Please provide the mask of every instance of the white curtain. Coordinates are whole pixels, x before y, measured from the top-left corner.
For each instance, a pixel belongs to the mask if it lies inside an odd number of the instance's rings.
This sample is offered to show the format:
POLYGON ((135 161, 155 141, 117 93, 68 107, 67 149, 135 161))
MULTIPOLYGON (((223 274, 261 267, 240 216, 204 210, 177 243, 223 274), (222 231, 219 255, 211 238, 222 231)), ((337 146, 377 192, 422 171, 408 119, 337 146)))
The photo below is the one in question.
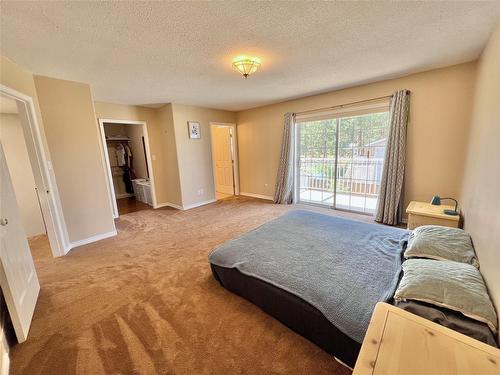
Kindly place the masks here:
POLYGON ((394 93, 392 97, 390 109, 390 127, 386 150, 381 184, 381 188, 375 217, 375 221, 390 225, 398 225, 401 221, 403 210, 402 194, 405 170, 406 140, 410 92, 407 90, 401 90, 394 93))
POLYGON ((274 202, 280 204, 289 204, 293 203, 294 187, 294 164, 295 142, 295 133, 294 128, 295 124, 295 115, 292 113, 286 113, 284 116, 284 125, 283 138, 280 162, 278 172, 275 189, 274 202))

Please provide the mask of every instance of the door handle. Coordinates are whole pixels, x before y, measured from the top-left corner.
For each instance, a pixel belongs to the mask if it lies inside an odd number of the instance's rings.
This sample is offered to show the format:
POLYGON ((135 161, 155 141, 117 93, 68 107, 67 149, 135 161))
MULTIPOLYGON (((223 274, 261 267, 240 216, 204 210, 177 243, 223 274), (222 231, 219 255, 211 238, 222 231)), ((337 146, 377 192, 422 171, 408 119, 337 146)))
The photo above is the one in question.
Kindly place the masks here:
POLYGON ((8 219, 6 218, 1 218, 0 221, 0 225, 2 226, 6 226, 8 223, 8 219))

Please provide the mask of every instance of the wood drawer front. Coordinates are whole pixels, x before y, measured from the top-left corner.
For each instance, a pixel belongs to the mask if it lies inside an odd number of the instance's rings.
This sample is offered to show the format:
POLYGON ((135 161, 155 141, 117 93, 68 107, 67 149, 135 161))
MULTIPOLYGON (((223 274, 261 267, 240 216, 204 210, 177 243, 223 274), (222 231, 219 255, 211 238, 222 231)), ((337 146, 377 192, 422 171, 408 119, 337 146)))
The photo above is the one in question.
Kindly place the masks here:
POLYGON ((410 213, 408 216, 408 229, 414 229, 420 226, 425 225, 438 225, 457 228, 459 227, 459 221, 447 220, 445 219, 435 218, 427 216, 412 214, 410 213))

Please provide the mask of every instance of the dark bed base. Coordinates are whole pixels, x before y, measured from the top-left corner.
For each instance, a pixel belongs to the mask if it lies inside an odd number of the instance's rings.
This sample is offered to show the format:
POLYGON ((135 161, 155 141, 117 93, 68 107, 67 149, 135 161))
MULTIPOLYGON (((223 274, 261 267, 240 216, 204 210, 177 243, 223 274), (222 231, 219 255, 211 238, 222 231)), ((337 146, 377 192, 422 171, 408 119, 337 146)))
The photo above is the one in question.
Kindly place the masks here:
POLYGON ((308 339, 349 366, 353 368, 362 345, 353 340, 339 330, 331 323, 325 317, 319 310, 302 299, 273 285, 256 278, 243 274, 236 269, 222 267, 211 264, 213 275, 226 289, 250 301, 297 333, 308 339))

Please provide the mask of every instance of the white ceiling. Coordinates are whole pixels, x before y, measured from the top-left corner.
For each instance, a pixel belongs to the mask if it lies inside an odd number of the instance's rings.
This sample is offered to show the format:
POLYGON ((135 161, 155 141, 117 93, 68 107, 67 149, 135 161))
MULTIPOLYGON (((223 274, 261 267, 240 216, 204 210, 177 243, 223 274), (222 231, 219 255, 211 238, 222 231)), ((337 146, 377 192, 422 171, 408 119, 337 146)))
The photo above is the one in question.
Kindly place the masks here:
POLYGON ((234 110, 243 109, 444 66, 470 61, 478 57, 500 16, 500 2, 176 2, 13 2, 1 1, 1 54, 39 74, 90 83, 96 100, 130 104, 149 104, 173 102, 234 110), (230 68, 232 58, 241 54, 254 54, 262 58, 261 70, 245 80, 230 68))

